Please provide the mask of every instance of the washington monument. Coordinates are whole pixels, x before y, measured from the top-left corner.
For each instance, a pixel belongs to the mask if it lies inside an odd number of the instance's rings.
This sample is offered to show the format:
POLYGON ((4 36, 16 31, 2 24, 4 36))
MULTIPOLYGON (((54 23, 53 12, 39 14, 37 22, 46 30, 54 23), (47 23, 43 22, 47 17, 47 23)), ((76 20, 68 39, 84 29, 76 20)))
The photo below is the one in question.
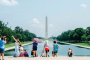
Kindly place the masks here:
POLYGON ((45 25, 46 23, 45 28, 45 39, 48 39, 48 26, 47 15, 46 18, 45 25))

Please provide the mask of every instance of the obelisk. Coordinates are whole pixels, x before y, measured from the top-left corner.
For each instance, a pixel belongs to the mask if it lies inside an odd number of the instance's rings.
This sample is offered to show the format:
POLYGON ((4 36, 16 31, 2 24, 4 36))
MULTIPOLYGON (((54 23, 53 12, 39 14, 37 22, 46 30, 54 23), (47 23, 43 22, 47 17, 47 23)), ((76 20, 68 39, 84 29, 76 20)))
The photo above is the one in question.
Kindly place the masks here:
POLYGON ((46 15, 46 20, 45 31, 45 39, 48 39, 48 24, 47 17, 46 15))

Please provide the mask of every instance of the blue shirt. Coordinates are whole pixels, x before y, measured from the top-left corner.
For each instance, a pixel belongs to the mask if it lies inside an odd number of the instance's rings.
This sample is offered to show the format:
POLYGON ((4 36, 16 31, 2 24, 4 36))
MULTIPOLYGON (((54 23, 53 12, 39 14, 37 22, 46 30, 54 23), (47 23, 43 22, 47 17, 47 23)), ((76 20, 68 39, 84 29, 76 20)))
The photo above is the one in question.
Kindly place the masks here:
POLYGON ((4 40, 0 40, 0 48, 4 48, 5 44, 5 41, 4 40))
POLYGON ((33 43, 33 46, 37 46, 38 43, 33 43))
POLYGON ((58 44, 55 45, 55 44, 52 45, 55 47, 55 51, 58 51, 58 44))

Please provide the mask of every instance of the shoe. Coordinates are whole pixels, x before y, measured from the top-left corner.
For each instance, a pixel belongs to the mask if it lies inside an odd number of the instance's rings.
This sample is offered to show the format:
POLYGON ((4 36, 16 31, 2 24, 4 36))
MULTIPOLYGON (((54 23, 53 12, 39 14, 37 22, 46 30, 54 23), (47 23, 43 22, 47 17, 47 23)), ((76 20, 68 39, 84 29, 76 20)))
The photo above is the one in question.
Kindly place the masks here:
POLYGON ((48 57, 50 57, 49 54, 48 57))

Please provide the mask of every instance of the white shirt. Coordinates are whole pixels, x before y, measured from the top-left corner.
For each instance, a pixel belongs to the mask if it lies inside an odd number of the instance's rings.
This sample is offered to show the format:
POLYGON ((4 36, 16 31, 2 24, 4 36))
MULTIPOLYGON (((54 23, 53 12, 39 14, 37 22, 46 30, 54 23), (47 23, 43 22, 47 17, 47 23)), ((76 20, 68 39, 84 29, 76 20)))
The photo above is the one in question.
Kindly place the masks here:
POLYGON ((69 54, 70 56, 71 50, 68 51, 70 52, 69 54))
POLYGON ((23 52, 23 47, 20 47, 21 52, 23 52))
POLYGON ((42 53, 43 58, 45 55, 45 53, 42 53))

